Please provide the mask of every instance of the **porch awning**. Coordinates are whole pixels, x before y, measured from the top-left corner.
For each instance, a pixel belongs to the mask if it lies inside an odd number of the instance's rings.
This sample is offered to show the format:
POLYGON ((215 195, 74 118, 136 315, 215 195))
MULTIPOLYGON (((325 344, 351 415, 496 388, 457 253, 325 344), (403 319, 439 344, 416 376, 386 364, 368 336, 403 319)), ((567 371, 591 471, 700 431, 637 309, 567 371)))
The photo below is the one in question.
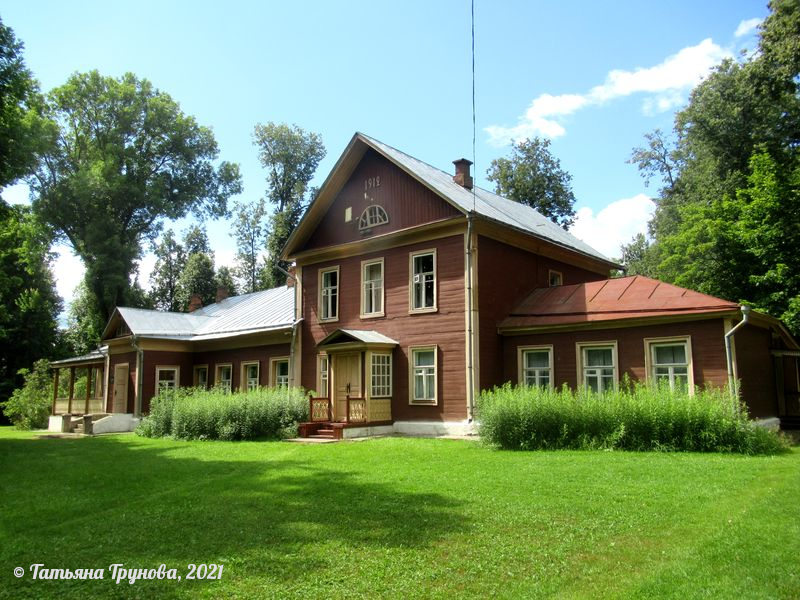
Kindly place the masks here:
POLYGON ((105 353, 99 349, 84 355, 50 362, 50 368, 81 367, 95 365, 103 365, 105 361, 105 353))
POLYGON ((360 347, 367 348, 391 348, 400 344, 398 342, 378 332, 370 330, 360 330, 338 329, 326 337, 318 344, 318 348, 332 350, 338 348, 350 348, 355 349, 360 347))

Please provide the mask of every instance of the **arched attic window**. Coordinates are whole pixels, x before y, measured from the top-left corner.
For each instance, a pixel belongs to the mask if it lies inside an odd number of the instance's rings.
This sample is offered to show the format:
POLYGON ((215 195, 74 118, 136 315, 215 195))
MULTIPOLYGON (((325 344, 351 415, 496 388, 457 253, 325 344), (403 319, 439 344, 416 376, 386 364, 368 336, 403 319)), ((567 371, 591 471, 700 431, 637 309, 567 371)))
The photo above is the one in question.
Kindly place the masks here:
POLYGON ((385 210, 380 205, 369 205, 362 213, 359 219, 358 224, 359 230, 364 230, 371 229, 372 227, 385 224, 389 222, 388 216, 385 210))

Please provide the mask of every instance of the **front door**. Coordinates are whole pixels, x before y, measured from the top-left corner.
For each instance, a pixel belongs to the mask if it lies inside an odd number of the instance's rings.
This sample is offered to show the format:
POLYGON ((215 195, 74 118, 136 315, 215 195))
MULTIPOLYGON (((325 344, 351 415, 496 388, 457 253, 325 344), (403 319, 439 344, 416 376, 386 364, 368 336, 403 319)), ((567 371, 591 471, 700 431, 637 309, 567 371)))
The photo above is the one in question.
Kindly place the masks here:
POLYGON ((334 383, 335 387, 334 408, 334 420, 343 422, 346 418, 346 398, 349 394, 350 398, 361 397, 360 353, 354 353, 334 354, 334 383))
POLYGON ((113 395, 112 412, 117 413, 127 413, 128 389, 128 375, 129 365, 126 363, 114 365, 114 378, 113 395))

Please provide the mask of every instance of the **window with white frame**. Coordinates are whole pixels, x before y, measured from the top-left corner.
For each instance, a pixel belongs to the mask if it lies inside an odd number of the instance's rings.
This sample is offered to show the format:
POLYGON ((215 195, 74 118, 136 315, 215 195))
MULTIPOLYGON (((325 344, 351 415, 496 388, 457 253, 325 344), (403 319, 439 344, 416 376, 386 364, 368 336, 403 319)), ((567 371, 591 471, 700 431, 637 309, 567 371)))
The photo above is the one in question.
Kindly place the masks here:
POLYGON ((371 378, 370 397, 375 398, 390 397, 392 393, 392 365, 391 354, 371 353, 371 378))
POLYGON ((320 271, 320 320, 336 320, 338 315, 339 267, 320 271))
POLYGON ((657 384, 668 384, 671 389, 688 389, 690 385, 690 353, 688 339, 681 340, 670 340, 658 341, 654 340, 649 342, 650 363, 651 369, 649 374, 657 384))
POLYGON ((205 364, 201 366, 194 366, 194 378, 193 385, 202 389, 206 389, 208 384, 208 368, 205 364))
POLYGON ((411 404, 426 404, 435 405, 437 401, 437 347, 411 348, 411 404))
POLYGON ((436 306, 436 253, 432 250, 411 254, 411 311, 422 311, 435 310, 436 306))
POLYGON ((271 360, 271 373, 272 385, 278 387, 287 387, 289 383, 289 362, 288 358, 280 358, 271 360))
POLYGON ((365 208, 360 217, 358 223, 359 230, 368 230, 375 226, 385 224, 389 222, 389 218, 384 208, 378 205, 371 205, 365 208))
POLYGON ((222 364, 216 366, 215 386, 225 391, 230 392, 232 388, 232 364, 222 364))
POLYGON ((369 261, 363 261, 362 266, 362 302, 361 306, 362 316, 378 316, 383 315, 383 301, 384 297, 383 290, 383 270, 384 264, 383 259, 369 261))
POLYGON ((597 393, 601 393, 615 389, 617 380, 616 349, 616 343, 603 344, 579 344, 580 360, 580 367, 583 386, 597 393))
POLYGON ((160 393, 166 390, 175 390, 179 384, 179 371, 178 367, 170 366, 156 366, 156 374, 157 392, 160 393))
POLYGON ((520 383, 527 386, 531 386, 552 387, 553 383, 552 366, 552 346, 543 346, 539 347, 519 347, 520 383))
POLYGON ((561 286, 563 282, 563 277, 561 272, 553 270, 549 270, 549 286, 554 287, 561 286))
POLYGON ((329 357, 325 354, 318 355, 318 393, 320 397, 328 397, 329 392, 328 388, 329 366, 329 357))
POLYGON ((253 361, 251 362, 246 362, 242 363, 242 382, 241 386, 243 389, 248 391, 257 389, 260 384, 259 377, 260 379, 260 366, 259 361, 253 361))

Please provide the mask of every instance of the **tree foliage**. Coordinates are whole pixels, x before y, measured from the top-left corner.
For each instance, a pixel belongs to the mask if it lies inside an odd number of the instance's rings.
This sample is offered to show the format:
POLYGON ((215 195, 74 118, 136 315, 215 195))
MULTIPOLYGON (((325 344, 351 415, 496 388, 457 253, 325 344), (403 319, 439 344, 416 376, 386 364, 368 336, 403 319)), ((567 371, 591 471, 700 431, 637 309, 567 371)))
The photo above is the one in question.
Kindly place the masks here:
POLYGON ((69 353, 73 356, 86 354, 96 349, 100 342, 103 330, 106 324, 100 317, 95 298, 84 279, 75 289, 72 300, 69 306, 67 320, 67 327, 63 335, 63 341, 66 345, 69 353))
POLYGON ((217 287, 216 283, 213 260, 205 253, 196 253, 189 256, 178 280, 178 288, 176 296, 176 300, 180 310, 186 311, 194 294, 199 295, 203 306, 215 303, 217 287))
POLYGON ((150 297, 156 309, 166 311, 181 311, 183 307, 179 306, 177 298, 178 290, 178 281, 185 265, 186 259, 184 247, 176 240, 173 230, 170 229, 164 233, 161 239, 153 248, 153 252, 156 259, 153 270, 150 275, 150 297))
POLYGON ((72 75, 66 84, 48 94, 46 110, 50 119, 58 125, 58 135, 53 137, 53 148, 43 153, 31 185, 35 194, 34 207, 37 213, 67 240, 86 266, 88 285, 96 298, 101 318, 107 320, 114 307, 136 298, 130 279, 144 241, 154 239, 166 219, 177 219, 191 212, 201 218, 221 216, 227 214, 227 198, 241 191, 238 166, 224 162, 214 167, 219 150, 210 129, 198 125, 193 117, 186 115, 169 95, 154 88, 148 81, 129 74, 117 79, 94 72, 72 75))
POLYGON ((308 186, 320 161, 325 157, 326 153, 321 137, 315 133, 306 131, 297 126, 269 122, 256 125, 253 137, 254 144, 258 147, 260 162, 267 171, 267 198, 275 209, 270 218, 266 265, 261 284, 265 287, 274 287, 282 284, 286 278, 281 270, 289 267, 289 263, 280 260, 280 255, 289 237, 299 221, 305 207, 305 200, 308 186))
POLYGON ((795 333, 800 333, 800 266, 796 254, 800 224, 800 154, 800 77, 800 18, 797 0, 775 0, 770 3, 771 13, 761 27, 759 51, 740 62, 726 60, 692 91, 688 105, 676 114, 674 141, 656 131, 647 138, 647 147, 635 149, 631 160, 647 176, 661 176, 664 185, 656 199, 657 209, 649 228, 653 242, 643 249, 643 255, 635 264, 643 264, 661 279, 734 301, 745 302, 785 320, 795 333))
POLYGON ((3 412, 18 429, 25 429, 42 428, 46 427, 53 394, 53 381, 47 358, 35 361, 32 369, 22 368, 18 374, 24 381, 23 385, 14 391, 9 400, 3 403, 3 412))
POLYGON ((56 343, 57 317, 61 309, 61 300, 56 293, 53 275, 50 267, 53 257, 50 251, 51 232, 27 207, 11 205, 0 199, 0 349, 0 400, 4 399, 23 381, 17 372, 23 368, 29 368, 35 360, 52 355, 56 343))
POLYGON ((262 272, 265 268, 261 258, 265 251, 269 232, 267 227, 266 218, 267 207, 264 199, 260 199, 252 204, 242 203, 236 203, 234 210, 234 218, 233 231, 230 235, 235 239, 237 248, 236 259, 236 275, 240 282, 244 293, 254 292, 262 289, 262 272))
POLYGON ((574 221, 575 212, 574 207, 575 199, 571 186, 572 176, 562 168, 560 162, 550 151, 550 140, 536 137, 513 144, 510 158, 500 158, 493 160, 487 172, 487 178, 496 184, 496 193, 515 201, 532 207, 565 229, 569 228, 574 221))
POLYGON ((31 173, 36 165, 36 152, 41 150, 47 138, 48 123, 42 117, 42 102, 37 83, 25 65, 22 54, 24 46, 15 36, 13 30, 5 25, 0 18, 0 189, 31 173))
POLYGON ((223 288, 228 291, 228 296, 235 296, 239 294, 238 288, 235 282, 232 270, 224 265, 218 268, 215 277, 216 288, 223 288))

